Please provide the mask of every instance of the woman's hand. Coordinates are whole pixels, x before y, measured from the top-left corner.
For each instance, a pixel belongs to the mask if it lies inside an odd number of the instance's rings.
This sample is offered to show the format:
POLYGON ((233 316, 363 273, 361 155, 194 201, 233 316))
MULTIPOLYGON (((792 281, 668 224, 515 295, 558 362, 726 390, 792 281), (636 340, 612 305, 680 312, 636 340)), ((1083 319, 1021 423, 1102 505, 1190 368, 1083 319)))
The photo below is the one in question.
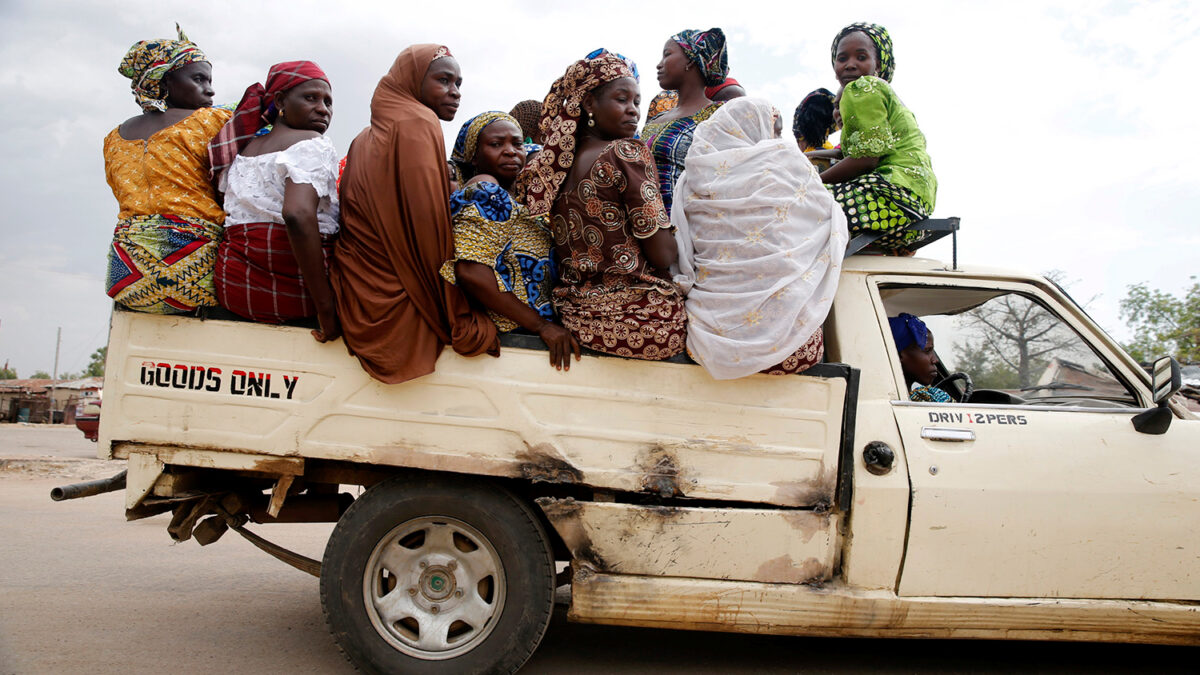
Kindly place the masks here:
POLYGON ((578 343, 568 330, 557 324, 547 321, 536 331, 549 350, 550 365, 558 370, 570 370, 570 354, 574 353, 576 362, 581 359, 581 349, 578 343))
POLYGON ((318 310, 317 318, 319 322, 320 328, 311 332, 315 340, 320 343, 329 342, 338 339, 342 334, 342 330, 335 309, 331 308, 326 310, 318 310))

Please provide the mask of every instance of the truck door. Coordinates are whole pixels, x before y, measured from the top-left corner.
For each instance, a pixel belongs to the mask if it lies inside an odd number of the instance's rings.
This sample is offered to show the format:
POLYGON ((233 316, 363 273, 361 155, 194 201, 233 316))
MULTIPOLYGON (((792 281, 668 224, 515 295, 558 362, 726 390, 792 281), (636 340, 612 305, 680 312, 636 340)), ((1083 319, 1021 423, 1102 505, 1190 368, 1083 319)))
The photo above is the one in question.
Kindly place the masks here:
MULTIPOLYGON (((968 402, 926 403, 897 400, 891 404, 904 444, 912 490, 908 539, 898 592, 906 596, 1113 598, 1200 600, 1200 542, 1193 533, 1200 516, 1200 421, 1176 419, 1163 436, 1137 433, 1130 419, 1152 402, 1148 386, 1124 356, 1107 347, 1085 315, 1063 298, 1024 285, 1002 284, 984 288, 925 284, 882 284, 877 288, 881 318, 906 311, 923 317, 934 334, 937 352, 947 372, 969 371, 977 391, 968 402)), ((894 346, 888 334, 899 391, 907 392, 894 346)))

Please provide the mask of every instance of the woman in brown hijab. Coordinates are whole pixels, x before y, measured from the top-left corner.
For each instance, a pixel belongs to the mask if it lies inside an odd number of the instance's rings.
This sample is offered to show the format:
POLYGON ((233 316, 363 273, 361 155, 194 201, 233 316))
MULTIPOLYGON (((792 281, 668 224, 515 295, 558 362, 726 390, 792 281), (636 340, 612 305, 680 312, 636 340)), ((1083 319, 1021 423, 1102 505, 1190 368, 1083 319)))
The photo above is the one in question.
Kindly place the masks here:
POLYGON ((340 190, 343 223, 330 272, 346 344, 368 373, 382 382, 397 383, 432 373, 437 358, 447 343, 463 356, 500 352, 495 325, 482 310, 472 309, 462 291, 442 278, 438 269, 455 254, 449 211, 448 173, 440 120, 451 121, 457 112, 461 77, 458 63, 444 46, 420 43, 402 51, 376 89, 371 105, 371 123, 351 144, 340 190))

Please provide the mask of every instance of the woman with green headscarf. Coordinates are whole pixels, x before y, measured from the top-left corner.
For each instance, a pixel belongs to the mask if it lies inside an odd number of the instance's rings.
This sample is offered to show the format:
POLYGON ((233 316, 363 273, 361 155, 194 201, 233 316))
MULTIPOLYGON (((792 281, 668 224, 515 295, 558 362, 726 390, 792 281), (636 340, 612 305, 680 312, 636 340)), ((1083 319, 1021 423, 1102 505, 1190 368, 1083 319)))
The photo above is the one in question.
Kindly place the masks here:
POLYGON ((890 84, 895 68, 892 42, 885 28, 876 24, 856 23, 843 28, 832 44, 832 60, 835 74, 842 87, 839 108, 842 124, 841 146, 844 159, 821 173, 821 177, 845 211, 851 237, 868 232, 884 233, 872 246, 884 250, 903 250, 919 241, 921 234, 907 229, 912 223, 929 217, 935 206, 937 183, 926 148, 926 141, 914 117, 897 96, 890 84))
POLYGON ((486 307, 499 332, 508 332, 521 327, 539 336, 549 349, 551 366, 569 371, 571 354, 580 355, 580 346, 567 330, 555 322, 550 293, 555 274, 551 253, 552 242, 547 215, 531 216, 526 207, 509 194, 526 161, 525 135, 519 122, 511 114, 495 111, 482 113, 465 122, 459 133, 450 158, 460 188, 449 197, 454 241, 454 258, 444 262, 440 272, 447 281, 458 284, 467 296, 486 307))
POLYGON ((231 111, 212 108, 211 65, 204 53, 177 28, 178 40, 163 39, 140 41, 129 49, 117 70, 131 81, 132 94, 143 112, 113 129, 103 141, 106 177, 119 205, 118 221, 109 253, 106 293, 122 306, 139 311, 164 314, 188 313, 205 306, 217 306, 212 273, 225 215, 210 181, 208 144, 230 118, 231 111))

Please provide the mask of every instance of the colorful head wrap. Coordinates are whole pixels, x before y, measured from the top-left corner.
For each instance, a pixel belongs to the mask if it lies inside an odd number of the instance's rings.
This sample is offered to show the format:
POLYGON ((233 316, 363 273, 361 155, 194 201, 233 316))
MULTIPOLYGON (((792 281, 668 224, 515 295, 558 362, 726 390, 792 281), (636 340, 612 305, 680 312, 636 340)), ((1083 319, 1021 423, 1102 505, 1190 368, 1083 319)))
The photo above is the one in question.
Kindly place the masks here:
POLYGON ((123 58, 117 72, 131 80, 132 93, 139 106, 146 112, 166 111, 166 92, 162 86, 162 79, 170 72, 193 62, 208 62, 207 57, 195 44, 191 42, 176 23, 178 40, 162 39, 140 41, 132 46, 123 58))
POLYGON ((675 108, 678 104, 678 92, 675 90, 662 90, 651 99, 647 114, 647 120, 651 119, 662 113, 675 108))
POLYGON ((232 117, 209 144, 210 170, 214 180, 222 169, 232 164, 237 155, 262 128, 274 122, 277 112, 273 100, 275 94, 286 91, 309 80, 318 79, 329 82, 327 75, 316 63, 309 61, 292 61, 273 65, 269 70, 265 86, 256 82, 247 88, 232 117))
POLYGON ((540 120, 542 102, 535 100, 526 100, 520 102, 513 107, 509 114, 517 120, 524 136, 528 141, 532 142, 538 138, 538 124, 540 120))
POLYGON ((471 161, 475 155, 479 135, 486 127, 498 120, 507 120, 520 128, 520 123, 512 115, 498 111, 488 111, 475 116, 463 124, 457 137, 450 159, 455 168, 455 179, 461 184, 476 173, 476 169, 472 166, 471 161))
POLYGON ((885 81, 891 82, 895 69, 895 62, 892 42, 887 30, 883 26, 876 24, 861 22, 848 25, 840 31, 834 40, 831 49, 832 62, 836 63, 839 42, 850 33, 857 32, 862 32, 869 38, 876 48, 878 76, 885 81))
POLYGON ((584 58, 588 60, 592 60, 606 54, 614 55, 624 61, 632 73, 633 78, 640 84, 640 77, 638 69, 635 62, 631 59, 619 53, 612 52, 604 48, 599 48, 587 54, 584 58))
POLYGON ((681 46, 687 58, 698 66, 706 86, 713 87, 721 84, 728 75, 729 70, 725 36, 721 28, 712 28, 707 31, 686 29, 670 38, 681 46))
POLYGON ((820 88, 807 94, 795 110, 792 129, 795 137, 799 140, 804 140, 809 147, 819 149, 829 135, 836 131, 836 126, 833 116, 833 110, 835 95, 827 89, 820 88))
POLYGON ((563 76, 554 82, 543 103, 539 128, 543 136, 544 148, 526 166, 518 179, 516 189, 519 199, 527 205, 532 216, 549 213, 561 185, 575 161, 576 134, 583 111, 581 104, 586 94, 607 83, 622 78, 634 76, 626 60, 610 52, 606 52, 594 58, 579 60, 571 65, 563 76))
POLYGON ((928 331, 926 324, 916 316, 908 313, 902 313, 897 316, 889 318, 889 325, 898 351, 903 351, 909 346, 915 344, 921 349, 925 349, 927 345, 928 331))
POLYGON ((704 91, 705 97, 711 99, 717 93, 730 86, 740 86, 740 83, 735 79, 731 77, 727 77, 718 85, 706 87, 704 91))

